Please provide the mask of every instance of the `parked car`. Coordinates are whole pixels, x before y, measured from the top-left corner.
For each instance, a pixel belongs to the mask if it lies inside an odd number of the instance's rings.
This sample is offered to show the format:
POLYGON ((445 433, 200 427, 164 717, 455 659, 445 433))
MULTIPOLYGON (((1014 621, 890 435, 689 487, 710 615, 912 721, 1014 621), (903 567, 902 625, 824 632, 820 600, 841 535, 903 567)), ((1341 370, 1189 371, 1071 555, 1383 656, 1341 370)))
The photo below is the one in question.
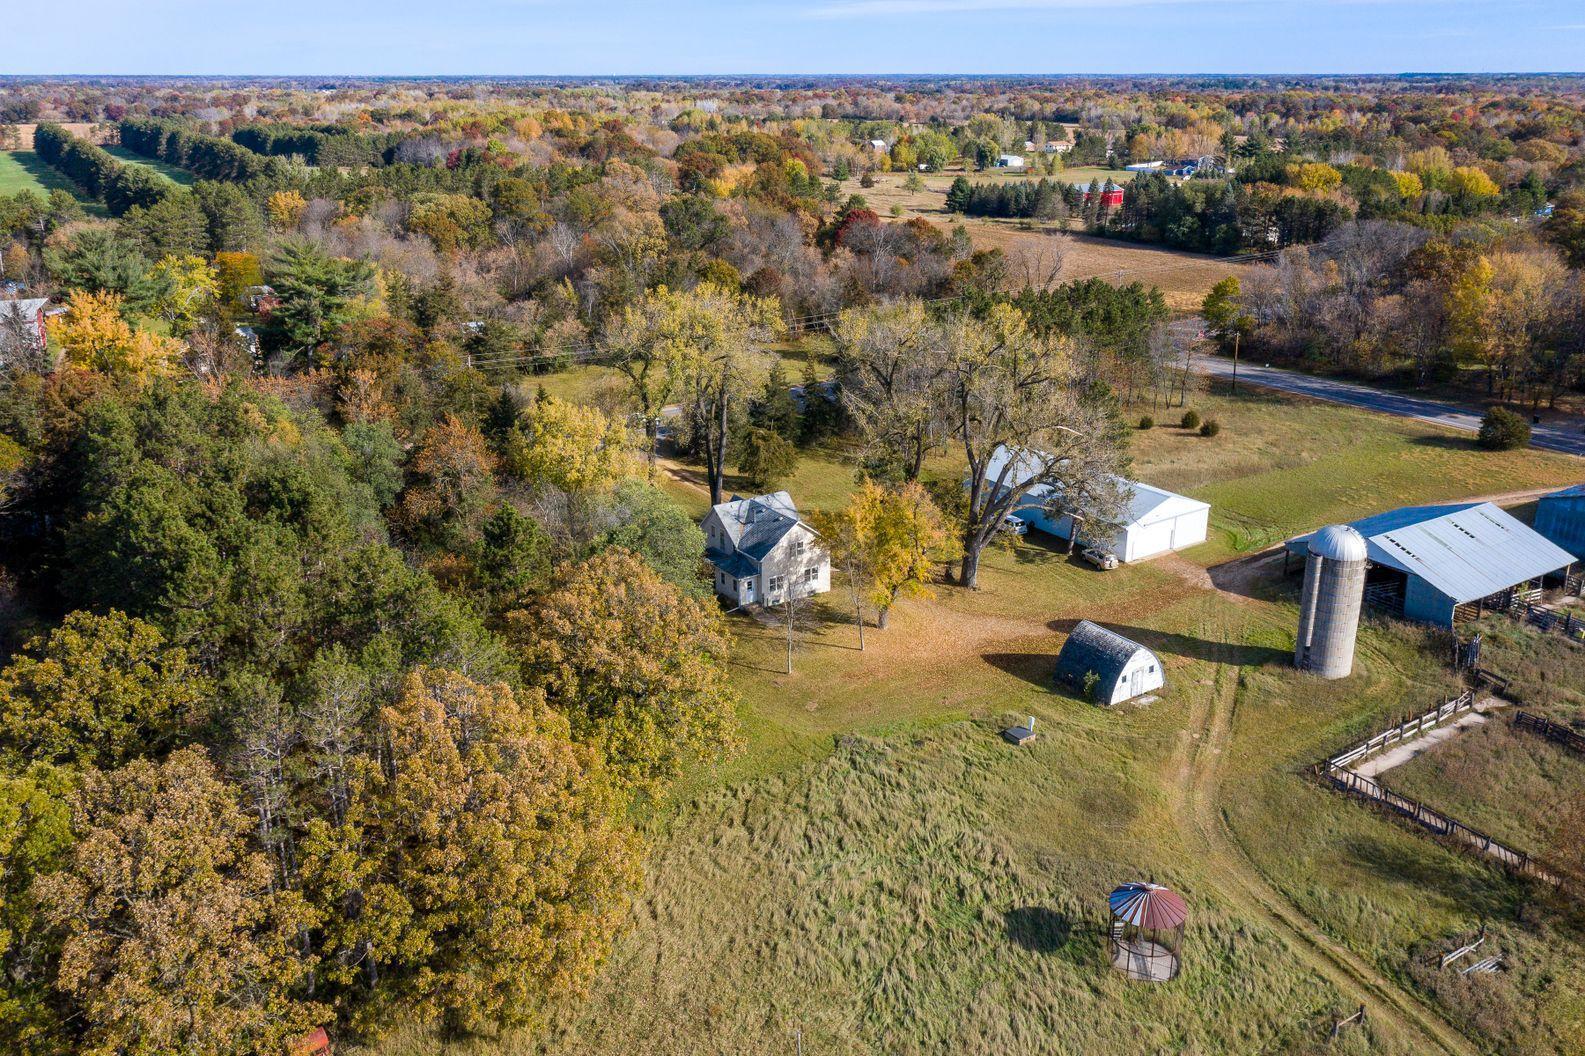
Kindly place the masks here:
POLYGON ((998 530, 1019 536, 1026 535, 1029 527, 1028 522, 1015 515, 1007 515, 998 530))
POLYGON ((1092 546, 1079 549, 1079 558, 1101 570, 1109 570, 1117 568, 1119 563, 1118 559, 1114 553, 1099 546, 1092 546))

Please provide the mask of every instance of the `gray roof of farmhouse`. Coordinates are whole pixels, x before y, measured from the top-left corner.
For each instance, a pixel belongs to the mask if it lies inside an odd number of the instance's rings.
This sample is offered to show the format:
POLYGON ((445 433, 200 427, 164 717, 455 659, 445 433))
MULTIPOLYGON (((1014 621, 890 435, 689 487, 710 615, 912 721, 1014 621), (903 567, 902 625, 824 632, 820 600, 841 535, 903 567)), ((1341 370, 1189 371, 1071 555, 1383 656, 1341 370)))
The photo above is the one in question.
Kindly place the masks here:
POLYGON ((1145 647, 1136 642, 1087 620, 1082 620, 1072 629, 1057 658, 1056 675, 1058 679, 1074 686, 1082 686, 1087 674, 1093 672, 1098 676, 1100 684, 1109 688, 1115 684, 1130 659, 1145 647))
POLYGON ((774 493, 748 498, 738 497, 714 507, 735 550, 755 562, 761 561, 801 520, 790 496, 785 490, 774 493))
MULTIPOLYGON (((1575 557, 1490 502, 1409 507, 1385 512, 1350 524, 1365 538, 1370 560, 1420 578, 1457 604, 1481 599, 1569 565, 1575 557)), ((1288 541, 1289 550, 1299 554, 1307 553, 1308 535, 1288 541)))

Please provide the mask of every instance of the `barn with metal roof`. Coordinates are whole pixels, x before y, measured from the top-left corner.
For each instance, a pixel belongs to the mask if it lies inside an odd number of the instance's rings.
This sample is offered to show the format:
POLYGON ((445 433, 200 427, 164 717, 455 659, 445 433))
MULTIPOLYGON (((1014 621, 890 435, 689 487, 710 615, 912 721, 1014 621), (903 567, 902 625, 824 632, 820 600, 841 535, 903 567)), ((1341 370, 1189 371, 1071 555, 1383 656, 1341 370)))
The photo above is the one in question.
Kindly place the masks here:
POLYGON ((1538 502, 1534 522, 1535 530, 1577 558, 1585 557, 1585 485, 1575 485, 1541 497, 1538 502))
POLYGON ((1132 640, 1084 619, 1072 629, 1057 658, 1056 679, 1071 688, 1088 693, 1096 703, 1111 706, 1160 688, 1164 685, 1164 672, 1159 658, 1147 648, 1132 640))
MULTIPOLYGON (((1446 626, 1538 595, 1546 578, 1566 576, 1575 557, 1490 502, 1408 507, 1361 519, 1350 524, 1366 539, 1370 567, 1365 587, 1367 605, 1413 620, 1446 626)), ((1307 553, 1309 534, 1287 541, 1288 554, 1302 556, 1307 553)))

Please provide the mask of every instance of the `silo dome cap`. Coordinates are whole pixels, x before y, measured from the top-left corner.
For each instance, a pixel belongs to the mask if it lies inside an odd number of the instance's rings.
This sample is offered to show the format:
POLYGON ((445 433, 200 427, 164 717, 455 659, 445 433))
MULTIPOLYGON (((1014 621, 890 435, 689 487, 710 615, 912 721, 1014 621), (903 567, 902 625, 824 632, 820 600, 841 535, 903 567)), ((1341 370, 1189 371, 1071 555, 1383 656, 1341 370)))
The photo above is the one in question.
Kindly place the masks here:
POLYGON ((1352 562, 1365 561, 1368 556, 1368 548, 1364 538, 1354 527, 1339 524, 1324 527, 1313 534, 1308 541, 1308 553, 1329 560, 1352 562))

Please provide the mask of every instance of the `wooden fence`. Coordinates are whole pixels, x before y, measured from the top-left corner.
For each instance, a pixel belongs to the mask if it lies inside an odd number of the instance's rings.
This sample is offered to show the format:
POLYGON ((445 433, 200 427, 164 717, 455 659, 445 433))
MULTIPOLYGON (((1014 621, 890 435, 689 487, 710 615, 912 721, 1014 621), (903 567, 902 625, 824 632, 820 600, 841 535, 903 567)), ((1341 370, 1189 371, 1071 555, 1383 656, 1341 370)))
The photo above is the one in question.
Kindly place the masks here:
POLYGON ((1512 722, 1516 728, 1532 732, 1561 745, 1577 753, 1585 754, 1585 737, 1573 729, 1540 716, 1518 710, 1512 722))
POLYGON ((1585 619, 1575 619, 1570 611, 1562 612, 1526 601, 1522 607, 1521 614, 1524 621, 1544 631, 1556 631, 1575 641, 1585 640, 1585 619))
POLYGON ((1467 690, 1458 696, 1428 711, 1381 732, 1326 760, 1323 766, 1326 771, 1346 768, 1361 759, 1379 752, 1393 744, 1415 737, 1438 726, 1458 715, 1473 709, 1476 703, 1474 690, 1467 690))
MULTIPOLYGON (((1450 838, 1499 861, 1511 871, 1557 883, 1557 874, 1541 866, 1530 854, 1505 844, 1483 832, 1421 802, 1389 790, 1379 782, 1349 769, 1352 765, 1395 744, 1418 736, 1476 708, 1476 691, 1470 689, 1432 709, 1389 728, 1325 760, 1315 768, 1317 775, 1332 787, 1367 800, 1440 836, 1450 838)), ((1555 738, 1555 734, 1536 724, 1558 725, 1528 714, 1524 726, 1555 738)), ((1476 673, 1481 684, 1506 687, 1506 680, 1481 670, 1476 673)), ((1563 728, 1571 737, 1585 743, 1574 731, 1563 728)))
POLYGON ((1333 787, 1365 798, 1417 824, 1435 834, 1462 842, 1497 860, 1515 872, 1551 880, 1552 875, 1539 866, 1529 854, 1511 847, 1480 831, 1414 799, 1392 792, 1376 781, 1347 769, 1329 769, 1323 776, 1333 787))

